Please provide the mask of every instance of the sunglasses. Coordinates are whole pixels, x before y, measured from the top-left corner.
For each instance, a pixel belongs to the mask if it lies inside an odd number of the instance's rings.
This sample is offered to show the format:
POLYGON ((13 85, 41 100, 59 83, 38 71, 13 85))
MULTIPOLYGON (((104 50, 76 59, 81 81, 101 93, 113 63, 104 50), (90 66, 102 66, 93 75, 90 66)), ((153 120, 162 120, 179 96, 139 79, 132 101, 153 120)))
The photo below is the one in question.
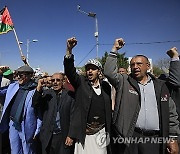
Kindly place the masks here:
POLYGON ((45 83, 50 84, 51 84, 51 81, 48 81, 45 83))
POLYGON ((52 82, 58 81, 56 82, 64 81, 61 79, 51 79, 52 82))
POLYGON ((18 73, 17 76, 21 77, 26 76, 29 74, 27 73, 18 73))

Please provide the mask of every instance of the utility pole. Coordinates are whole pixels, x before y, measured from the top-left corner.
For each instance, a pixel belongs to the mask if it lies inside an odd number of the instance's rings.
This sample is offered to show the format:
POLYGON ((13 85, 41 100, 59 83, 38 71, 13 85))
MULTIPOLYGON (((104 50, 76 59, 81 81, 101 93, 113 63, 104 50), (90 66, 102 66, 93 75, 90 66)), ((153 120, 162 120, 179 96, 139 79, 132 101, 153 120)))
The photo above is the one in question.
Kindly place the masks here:
POLYGON ((81 10, 80 5, 77 5, 77 9, 80 13, 85 14, 90 17, 94 18, 95 20, 95 31, 94 35, 96 39, 96 58, 98 59, 99 44, 99 38, 98 40, 99 35, 98 30, 98 21, 96 15, 97 17, 96 13, 88 12, 90 13, 84 12, 86 11, 81 10))

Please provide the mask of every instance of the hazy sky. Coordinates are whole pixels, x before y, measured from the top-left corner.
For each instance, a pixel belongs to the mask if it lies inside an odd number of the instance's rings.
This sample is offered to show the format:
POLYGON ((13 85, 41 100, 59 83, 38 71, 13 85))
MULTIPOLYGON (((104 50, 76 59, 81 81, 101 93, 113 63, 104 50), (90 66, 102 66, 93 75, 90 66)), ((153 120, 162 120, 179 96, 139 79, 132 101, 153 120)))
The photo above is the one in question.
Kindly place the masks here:
MULTIPOLYGON (((92 49, 96 45, 96 40, 94 36, 95 28, 95 19, 88 16, 77 11, 77 5, 81 5, 81 10, 88 12, 93 12, 97 14, 99 34, 99 57, 103 56, 105 51, 110 51, 113 43, 116 38, 121 37, 125 40, 126 44, 120 52, 126 52, 127 57, 139 54, 143 54, 149 57, 155 62, 160 58, 168 57, 165 52, 172 47, 175 46, 180 50, 180 0, 0 0, 0 6, 1 10, 6 4, 11 15, 19 40, 24 42, 22 46, 24 55, 26 55, 26 45, 27 39, 31 40, 36 39, 39 41, 35 43, 29 43, 29 62, 32 67, 40 67, 43 71, 47 71, 51 74, 59 71, 63 71, 63 58, 66 48, 66 40, 74 35, 78 41, 78 45, 74 48, 75 62, 76 65, 83 66, 88 59, 96 57, 96 48, 92 49), (133 44, 135 43, 150 43, 152 44, 133 44), (153 42, 167 42, 165 43, 152 43, 153 42)), ((0 35, 0 65, 7 65, 14 69, 23 64, 20 58, 19 50, 12 30, 7 34, 0 35)))

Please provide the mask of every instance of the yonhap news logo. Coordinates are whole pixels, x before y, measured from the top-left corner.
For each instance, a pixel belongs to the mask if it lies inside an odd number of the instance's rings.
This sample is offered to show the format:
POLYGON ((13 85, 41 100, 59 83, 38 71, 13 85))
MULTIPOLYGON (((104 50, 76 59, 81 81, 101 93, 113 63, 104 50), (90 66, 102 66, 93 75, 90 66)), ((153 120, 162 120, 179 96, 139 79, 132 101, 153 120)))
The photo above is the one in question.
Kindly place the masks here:
POLYGON ((139 144, 144 143, 144 144, 148 143, 155 144, 163 144, 173 142, 173 138, 169 137, 123 137, 125 138, 121 137, 112 137, 112 142, 115 144, 135 144, 133 143, 139 144))
POLYGON ((96 137, 96 141, 97 145, 101 148, 104 148, 110 144, 110 136, 108 132, 100 132, 96 137))

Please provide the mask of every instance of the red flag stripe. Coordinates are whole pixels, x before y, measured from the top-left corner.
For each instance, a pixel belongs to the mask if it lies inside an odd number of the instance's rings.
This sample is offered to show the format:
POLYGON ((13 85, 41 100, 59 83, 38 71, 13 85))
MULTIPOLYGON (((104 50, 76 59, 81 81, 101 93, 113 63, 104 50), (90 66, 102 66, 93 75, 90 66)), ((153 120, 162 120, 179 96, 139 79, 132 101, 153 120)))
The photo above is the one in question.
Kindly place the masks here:
POLYGON ((2 15, 1 20, 2 18, 2 23, 13 26, 13 23, 11 17, 7 8, 8 7, 6 7, 2 15))

